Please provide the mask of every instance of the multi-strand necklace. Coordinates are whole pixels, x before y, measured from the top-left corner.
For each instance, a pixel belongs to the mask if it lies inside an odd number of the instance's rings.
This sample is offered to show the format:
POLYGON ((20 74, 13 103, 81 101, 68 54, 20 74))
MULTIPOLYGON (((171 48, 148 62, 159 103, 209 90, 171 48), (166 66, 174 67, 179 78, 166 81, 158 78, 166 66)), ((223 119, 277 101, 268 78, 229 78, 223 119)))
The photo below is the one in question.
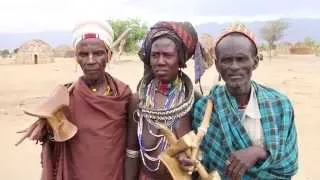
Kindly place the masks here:
MULTIPOLYGON (((164 124, 167 127, 172 131, 175 124, 178 118, 170 118, 163 121, 159 119, 147 117, 140 114, 138 125, 138 130, 137 130, 141 156, 142 157, 142 161, 144 165, 149 171, 154 172, 158 170, 160 166, 160 162, 159 155, 153 156, 149 155, 159 149, 161 152, 165 150, 167 146, 167 140, 164 135, 153 132, 152 128, 158 130, 159 128, 157 124, 158 123, 164 124), (157 143, 152 147, 147 148, 143 143, 143 138, 142 134, 144 126, 144 119, 146 123, 145 127, 147 128, 148 135, 155 137, 157 139, 157 143), (147 160, 156 163, 156 167, 150 167, 147 160)), ((164 84, 154 79, 149 83, 145 89, 145 99, 144 106, 150 109, 157 109, 155 101, 156 101, 155 97, 157 92, 163 94, 166 98, 162 110, 166 110, 174 108, 176 105, 180 104, 184 101, 185 97, 185 87, 182 82, 181 77, 177 77, 176 80, 168 84, 164 84)))

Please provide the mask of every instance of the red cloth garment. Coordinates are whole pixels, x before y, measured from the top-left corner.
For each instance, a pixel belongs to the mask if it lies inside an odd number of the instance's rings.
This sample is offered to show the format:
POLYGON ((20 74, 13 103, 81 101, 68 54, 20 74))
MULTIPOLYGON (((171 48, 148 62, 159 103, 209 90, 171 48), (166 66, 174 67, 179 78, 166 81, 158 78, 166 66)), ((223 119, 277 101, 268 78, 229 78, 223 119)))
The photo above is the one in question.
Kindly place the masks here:
POLYGON ((81 78, 75 85, 70 95, 70 114, 66 113, 67 118, 78 127, 78 132, 73 138, 66 142, 61 143, 53 142, 45 142, 43 146, 42 159, 43 169, 42 180, 87 180, 91 179, 96 180, 120 180, 124 178, 124 167, 126 140, 127 108, 131 94, 130 88, 120 81, 113 78, 107 74, 107 79, 110 84, 115 96, 102 96, 93 94, 81 78))

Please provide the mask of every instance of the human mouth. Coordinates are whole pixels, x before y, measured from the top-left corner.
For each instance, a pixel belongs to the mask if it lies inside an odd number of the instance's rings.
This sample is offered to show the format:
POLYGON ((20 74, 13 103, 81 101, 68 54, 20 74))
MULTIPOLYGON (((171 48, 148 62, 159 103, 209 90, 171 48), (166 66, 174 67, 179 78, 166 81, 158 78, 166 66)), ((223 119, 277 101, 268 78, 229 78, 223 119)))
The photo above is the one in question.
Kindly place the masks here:
POLYGON ((241 79, 244 77, 240 75, 229 75, 229 78, 232 80, 236 80, 241 79))
POLYGON ((167 74, 167 71, 165 70, 155 70, 155 73, 161 75, 167 74))
POLYGON ((94 73, 98 72, 98 70, 96 69, 86 69, 85 72, 87 73, 91 73, 89 74, 94 73))

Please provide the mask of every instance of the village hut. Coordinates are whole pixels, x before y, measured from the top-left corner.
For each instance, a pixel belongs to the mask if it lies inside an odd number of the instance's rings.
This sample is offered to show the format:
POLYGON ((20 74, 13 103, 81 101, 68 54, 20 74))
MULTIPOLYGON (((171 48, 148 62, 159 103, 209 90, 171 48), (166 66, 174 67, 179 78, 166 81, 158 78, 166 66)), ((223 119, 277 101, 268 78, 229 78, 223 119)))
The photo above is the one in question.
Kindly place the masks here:
POLYGON ((313 48, 306 45, 302 43, 297 43, 289 49, 290 53, 290 54, 303 55, 314 54, 314 50, 313 48))
POLYGON ((33 64, 50 63, 54 62, 53 54, 53 50, 50 45, 43 41, 39 39, 36 39, 26 42, 19 47, 16 57, 16 64, 33 64))

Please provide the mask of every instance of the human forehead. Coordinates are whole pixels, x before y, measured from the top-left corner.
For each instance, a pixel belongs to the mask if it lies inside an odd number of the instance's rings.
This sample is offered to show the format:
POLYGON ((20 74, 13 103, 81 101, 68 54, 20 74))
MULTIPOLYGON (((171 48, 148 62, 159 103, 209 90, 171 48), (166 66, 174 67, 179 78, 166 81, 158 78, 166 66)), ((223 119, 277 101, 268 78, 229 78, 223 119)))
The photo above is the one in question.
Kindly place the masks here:
POLYGON ((152 51, 157 50, 161 48, 161 49, 164 48, 168 48, 172 50, 176 50, 176 46, 175 42, 171 39, 166 37, 162 37, 157 39, 152 43, 151 50, 152 51))
POLYGON ((253 49, 253 45, 251 41, 246 36, 239 34, 232 34, 226 36, 222 39, 220 41, 217 46, 216 51, 220 54, 218 55, 227 54, 236 54, 240 53, 245 54, 252 53, 253 49))
POLYGON ((106 49, 106 45, 105 45, 104 41, 101 40, 97 38, 90 38, 88 39, 84 39, 80 41, 79 42, 76 47, 77 50, 97 50, 104 49, 104 50, 106 49))

